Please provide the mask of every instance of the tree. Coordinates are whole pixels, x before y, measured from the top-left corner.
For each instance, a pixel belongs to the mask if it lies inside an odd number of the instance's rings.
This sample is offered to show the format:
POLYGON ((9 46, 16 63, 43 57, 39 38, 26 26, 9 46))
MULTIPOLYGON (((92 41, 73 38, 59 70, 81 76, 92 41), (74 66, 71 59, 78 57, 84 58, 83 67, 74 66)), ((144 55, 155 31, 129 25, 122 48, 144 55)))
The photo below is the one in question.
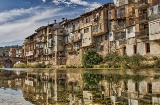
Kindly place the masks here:
POLYGON ((102 56, 97 53, 97 52, 93 50, 90 50, 86 52, 83 56, 82 60, 82 64, 85 68, 92 67, 95 65, 96 65, 103 61, 103 60, 102 56))

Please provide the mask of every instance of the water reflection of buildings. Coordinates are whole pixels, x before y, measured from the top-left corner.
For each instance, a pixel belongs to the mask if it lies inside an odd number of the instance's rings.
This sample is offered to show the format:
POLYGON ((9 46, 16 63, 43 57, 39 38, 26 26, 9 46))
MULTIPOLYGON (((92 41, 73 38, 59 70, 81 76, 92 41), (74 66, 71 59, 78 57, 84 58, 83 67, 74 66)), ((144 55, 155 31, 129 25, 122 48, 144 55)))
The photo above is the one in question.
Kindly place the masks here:
POLYGON ((65 103, 69 103, 70 100, 71 102, 72 103, 76 103, 74 99, 78 99, 75 97, 74 92, 75 90, 79 91, 82 90, 82 80, 81 73, 75 73, 67 71, 60 71, 54 70, 56 71, 50 70, 49 71, 39 72, 27 72, 27 74, 24 80, 23 88, 22 88, 24 95, 25 99, 32 102, 36 104, 45 105, 51 105, 49 104, 58 105, 64 105, 65 103), (72 99, 74 96, 75 98, 73 99, 72 99))
POLYGON ((15 71, 1 70, 0 73, 0 88, 4 88, 5 90, 5 88, 20 89, 22 84, 22 80, 23 74, 22 75, 18 73, 21 73, 17 71, 15 71))
POLYGON ((100 71, 96 72, 72 70, 46 70, 42 71, 38 70, 33 71, 27 71, 27 73, 7 72, 3 70, 0 74, 2 79, 0 79, 0 86, 3 87, 9 87, 7 88, 17 87, 21 88, 23 92, 23 95, 27 101, 29 101, 36 105, 160 105, 160 75, 148 75, 144 74, 144 75, 124 73, 115 74, 115 73, 102 72, 100 71), (22 78, 12 78, 18 76, 22 78))

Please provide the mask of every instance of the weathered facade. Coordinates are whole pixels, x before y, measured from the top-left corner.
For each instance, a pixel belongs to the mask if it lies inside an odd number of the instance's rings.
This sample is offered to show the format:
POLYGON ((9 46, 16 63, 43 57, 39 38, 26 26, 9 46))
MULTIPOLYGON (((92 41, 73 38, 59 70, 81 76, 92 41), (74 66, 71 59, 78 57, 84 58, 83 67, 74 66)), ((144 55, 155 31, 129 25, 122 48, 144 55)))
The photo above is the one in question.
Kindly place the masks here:
POLYGON ((149 33, 150 49, 150 53, 151 55, 155 55, 155 56, 160 54, 160 1, 158 0, 152 0, 151 7, 148 8, 148 12, 149 24, 149 33))
POLYGON ((70 20, 64 24, 65 33, 66 33, 64 46, 65 48, 66 54, 65 52, 66 60, 66 64, 69 65, 81 65, 82 57, 82 55, 83 53, 81 48, 82 44, 82 30, 80 28, 82 24, 81 21, 81 17, 78 17, 78 18, 71 20, 70 20))
POLYGON ((109 53, 109 46, 108 48, 109 44, 108 37, 109 29, 110 25, 109 27, 108 16, 108 12, 112 7, 113 9, 113 3, 109 3, 107 4, 106 4, 92 11, 81 15, 82 19, 82 24, 81 28, 83 36, 82 41, 82 48, 84 52, 88 50, 92 49, 98 52, 100 55, 105 56, 109 53))
POLYGON ((136 15, 137 19, 136 24, 136 31, 137 47, 137 53, 139 53, 141 55, 150 55, 150 48, 149 37, 149 33, 148 18, 148 14, 147 9, 151 4, 151 0, 143 0, 141 1, 135 0, 136 4, 135 8, 136 10, 136 15))
POLYGON ((136 53, 136 47, 135 30, 136 32, 135 25, 135 6, 135 2, 132 0, 115 0, 114 3, 115 3, 115 7, 111 9, 108 13, 108 15, 110 23, 111 27, 110 25, 109 42, 109 46, 110 52, 118 52, 119 55, 125 55, 123 54, 132 55, 136 53))
POLYGON ((35 52, 36 54, 35 47, 35 42, 36 44, 35 38, 37 34, 35 33, 36 34, 32 34, 32 35, 27 37, 26 39, 25 37, 24 46, 24 57, 25 57, 27 61, 28 62, 26 63, 35 62, 35 52))
POLYGON ((82 57, 85 52, 89 50, 94 50, 101 55, 105 56, 109 53, 116 52, 120 55, 127 55, 132 56, 133 54, 137 54, 151 56, 160 56, 160 40, 159 42, 160 37, 159 33, 160 31, 159 26, 160 19, 159 14, 160 10, 159 1, 157 0, 114 0, 114 3, 108 3, 104 5, 89 12, 82 14, 78 17, 70 20, 67 20, 63 18, 61 22, 55 22, 46 26, 43 26, 37 29, 35 34, 30 36, 26 38, 24 45, 25 56, 26 56, 28 62, 36 62, 53 65, 71 65, 80 66, 82 63, 82 57))
POLYGON ((64 30, 61 26, 61 23, 56 23, 56 19, 55 22, 52 24, 46 25, 48 26, 43 26, 37 29, 35 34, 32 35, 26 38, 24 44, 24 53, 28 63, 42 63, 48 65, 48 64, 53 65, 65 65, 65 61, 64 44, 63 46, 64 38, 64 30))
POLYGON ((23 47, 21 46, 13 46, 15 47, 11 47, 9 51, 9 56, 12 57, 19 57, 24 58, 23 49, 23 47))

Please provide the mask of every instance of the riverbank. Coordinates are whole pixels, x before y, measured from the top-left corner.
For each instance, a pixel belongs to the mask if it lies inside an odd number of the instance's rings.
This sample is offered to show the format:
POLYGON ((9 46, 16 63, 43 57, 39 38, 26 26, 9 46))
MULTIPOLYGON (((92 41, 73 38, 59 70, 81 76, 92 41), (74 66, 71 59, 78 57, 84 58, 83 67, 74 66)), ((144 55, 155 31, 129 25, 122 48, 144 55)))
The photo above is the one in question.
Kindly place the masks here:
POLYGON ((15 64, 14 67, 15 68, 45 68, 58 69, 56 68, 61 69, 72 68, 76 69, 80 68, 81 69, 85 68, 98 69, 151 69, 149 68, 153 69, 160 68, 160 58, 155 56, 151 57, 147 56, 142 56, 138 54, 136 54, 131 56, 123 55, 125 56, 120 56, 116 53, 109 54, 105 57, 101 57, 99 54, 98 56, 95 52, 96 57, 92 55, 95 55, 93 54, 88 54, 87 56, 83 57, 82 64, 80 65, 55 65, 57 66, 50 65, 46 65, 43 63, 26 64, 24 63, 15 64), (90 56, 91 55, 93 56, 90 56))

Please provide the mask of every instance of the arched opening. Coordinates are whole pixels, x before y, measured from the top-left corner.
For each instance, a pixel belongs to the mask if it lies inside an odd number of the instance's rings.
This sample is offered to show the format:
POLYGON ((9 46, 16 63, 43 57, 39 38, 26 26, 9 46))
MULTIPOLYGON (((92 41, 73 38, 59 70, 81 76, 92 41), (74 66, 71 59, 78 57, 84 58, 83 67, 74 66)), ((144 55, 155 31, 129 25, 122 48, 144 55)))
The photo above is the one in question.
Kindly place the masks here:
POLYGON ((12 66, 12 62, 9 58, 5 60, 5 62, 4 67, 7 68, 11 68, 12 66))

